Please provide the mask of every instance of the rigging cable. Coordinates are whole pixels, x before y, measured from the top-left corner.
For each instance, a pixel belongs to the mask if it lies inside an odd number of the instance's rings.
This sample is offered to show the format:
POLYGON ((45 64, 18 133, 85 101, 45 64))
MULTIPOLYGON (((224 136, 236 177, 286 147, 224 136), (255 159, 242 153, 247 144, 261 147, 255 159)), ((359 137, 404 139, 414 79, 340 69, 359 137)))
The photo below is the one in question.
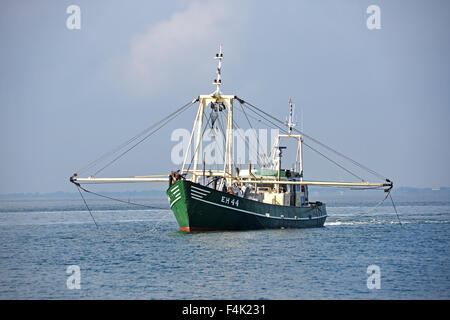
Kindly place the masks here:
POLYGON ((150 209, 167 210, 167 207, 163 208, 164 207, 158 207, 141 204, 123 200, 111 197, 94 192, 86 189, 77 183, 74 182, 77 186, 80 189, 87 193, 88 193, 101 197, 112 200, 120 202, 137 206, 145 207, 150 209))
MULTIPOLYGON (((222 131, 224 139, 225 145, 225 149, 226 147, 226 142, 227 136, 226 132, 223 127, 223 124, 220 122, 219 121, 220 126, 220 130, 222 131)), ((223 120, 225 124, 226 121, 227 125, 227 131, 228 129, 228 116, 227 116, 224 114, 222 114, 223 120)), ((233 156, 231 159, 232 163, 231 164, 232 167, 236 168, 237 166, 233 156)), ((224 163, 226 162, 225 155, 224 153, 224 163)), ((234 134, 233 136, 233 140, 234 142, 234 134)), ((230 172, 231 175, 234 173, 230 172)), ((233 122, 234 124, 234 119, 233 122)), ((233 144, 233 142, 231 143, 233 144)))
POLYGON ((377 204, 372 208, 371 207, 368 211, 361 213, 365 215, 366 215, 372 212, 373 211, 383 203, 385 202, 385 201, 388 197, 390 198, 394 209, 400 226, 403 227, 403 224, 402 224, 398 213, 395 205, 392 198, 391 194, 391 190, 390 189, 387 193, 387 195, 377 204))
POLYGON ((344 170, 348 173, 349 173, 355 177, 359 179, 363 182, 364 182, 364 179, 355 174, 351 171, 347 169, 335 161, 325 155, 309 145, 304 142, 303 143, 303 144, 312 150, 325 158, 337 166, 344 170))
MULTIPOLYGON (((350 174, 355 177, 364 182, 364 179, 357 175, 351 171, 347 169, 335 161, 331 159, 322 153, 304 142, 302 143, 309 148, 325 158, 337 166, 350 174)), ((273 125, 273 126, 277 128, 286 134, 288 134, 288 131, 282 127, 281 127, 262 116, 260 114, 259 116, 262 118, 273 125)), ((249 109, 252 111, 256 114, 258 115, 259 114, 254 111, 255 110, 249 109)))
MULTIPOLYGON (((220 132, 222 135, 222 141, 218 142, 217 137, 216 135, 214 138, 214 140, 216 144, 217 150, 219 151, 221 158, 219 159, 223 159, 223 163, 225 163, 225 154, 223 148, 223 147, 226 143, 225 136, 225 134, 223 134, 223 126, 221 120, 220 114, 219 114, 216 120, 217 120, 217 124, 216 129, 217 127, 217 132, 220 132), (219 145, 220 142, 223 145, 219 145)), ((215 163, 217 171, 221 170, 218 162, 215 163)))
POLYGON ((241 109, 244 114, 245 118, 246 118, 251 130, 254 132, 257 142, 257 149, 256 151, 258 163, 260 166, 259 150, 260 146, 260 142, 259 137, 252 125, 250 121, 248 116, 239 100, 238 100, 240 104, 241 109))
POLYGON ((104 167, 97 171, 94 175, 100 172, 108 166, 117 160, 129 151, 139 144, 145 140, 154 133, 159 130, 162 126, 159 127, 149 134, 147 133, 156 127, 162 124, 165 124, 173 119, 193 104, 198 101, 199 98, 194 99, 196 100, 191 101, 167 116, 152 125, 139 133, 133 137, 112 150, 106 153, 78 171, 78 173, 84 172, 90 169, 102 161, 108 158, 124 148, 131 143, 142 136, 148 134, 143 139, 138 142, 132 147, 120 155, 115 159, 109 163, 104 167))
POLYGON ((91 217, 95 224, 98 229, 98 226, 89 207, 87 204, 87 203, 81 192, 80 188, 83 188, 78 184, 77 183, 77 188, 83 201, 91 216, 91 217))
POLYGON ((383 203, 384 203, 385 200, 389 197, 390 193, 390 190, 385 197, 373 207, 366 211, 361 214, 366 215, 372 212, 373 211, 383 203))
MULTIPOLYGON (((249 139, 246 139, 245 134, 244 132, 244 136, 240 130, 244 131, 237 125, 237 124, 233 118, 233 123, 236 128, 238 133, 240 137, 244 142, 245 146, 249 149, 249 154, 251 148, 252 150, 256 155, 257 164, 260 166, 261 166, 261 161, 259 155, 258 148, 259 144, 259 140, 257 137, 257 143, 256 147, 252 144, 251 146, 248 140, 249 139)), ((256 132, 255 131, 255 136, 257 136, 256 132)), ((253 128, 251 128, 253 132, 254 132, 253 128)))
POLYGON ((187 109, 187 107, 191 106, 194 102, 190 102, 164 119, 162 120, 165 121, 161 124, 154 130, 148 134, 142 139, 122 153, 107 164, 103 167, 95 172, 94 177, 96 175, 112 164, 137 146, 148 138, 163 127, 166 124, 175 118, 187 109))
MULTIPOLYGON (((384 202, 389 196, 398 219, 400 225, 402 226, 396 207, 391 195, 392 183, 389 179, 375 171, 352 159, 312 137, 308 135, 297 129, 293 128, 293 130, 297 132, 326 149, 345 159, 349 161, 355 165, 377 177, 391 183, 391 187, 387 190, 388 194, 386 196, 377 206, 384 202)), ((250 103, 247 102, 240 98, 236 96, 235 98, 242 104, 246 104, 251 107, 270 118, 279 123, 284 124, 283 122, 250 103)), ((337 163, 333 161, 305 143, 306 146, 322 155, 326 158, 346 171, 357 177, 363 181, 365 181, 337 163)), ((271 121, 265 118, 259 114, 262 118, 271 123, 281 130, 285 131, 271 121)), ((256 115, 258 113, 251 109, 256 115)))
MULTIPOLYGON (((194 153, 191 159, 188 168, 184 171, 188 172, 192 164, 196 154, 201 144, 200 142, 196 147, 194 151, 194 153)), ((208 124, 211 118, 211 113, 206 120, 204 129, 203 130, 200 137, 197 138, 200 140, 201 140, 205 132, 208 127, 208 124)), ((188 152, 189 150, 185 151, 188 152)))
MULTIPOLYGON (((328 146, 314 138, 308 135, 297 129, 293 128, 293 130, 299 133, 305 137, 325 148, 330 151, 347 160, 351 162, 355 165, 382 179, 384 180, 388 180, 386 177, 373 170, 354 160, 348 157, 334 149, 328 146)), ((248 102, 243 100, 243 99, 236 97, 240 102, 246 104, 251 107, 264 114, 272 119, 277 122, 283 124, 283 122, 269 114, 259 108, 248 102)))
MULTIPOLYGON (((130 151, 160 129, 167 123, 175 118, 190 107, 192 105, 200 99, 196 98, 175 111, 156 123, 142 131, 138 134, 124 143, 117 147, 111 151, 103 155, 99 158, 93 161, 86 166, 77 172, 84 172, 88 170, 96 165, 100 162, 116 153, 131 143, 145 134, 147 134, 146 136, 131 147, 125 151, 95 173, 94 175, 100 172, 113 163, 119 159, 128 152, 130 151), (156 129, 149 133, 148 132, 155 128, 156 127, 156 129)), ((87 193, 90 193, 97 196, 124 203, 133 205, 140 206, 152 209, 168 209, 158 207, 145 205, 110 197, 88 190, 80 185, 81 184, 73 181, 72 182, 76 185, 81 197, 93 220, 98 229, 98 225, 95 220, 91 210, 88 205, 81 191, 82 190, 87 193)))
POLYGON ((400 220, 399 215, 398 213, 395 205, 391 195, 389 190, 389 196, 391 200, 393 206, 398 220, 400 225, 403 226, 400 220))

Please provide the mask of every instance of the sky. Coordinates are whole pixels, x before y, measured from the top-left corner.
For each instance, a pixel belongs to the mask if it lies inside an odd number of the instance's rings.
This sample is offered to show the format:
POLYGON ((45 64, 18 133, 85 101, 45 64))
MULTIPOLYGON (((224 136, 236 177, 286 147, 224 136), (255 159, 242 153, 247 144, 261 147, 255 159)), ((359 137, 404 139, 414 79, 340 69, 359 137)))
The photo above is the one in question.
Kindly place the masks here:
MULTIPOLYGON (((403 0, 245 1, 115 1, 7 0, 0 3, 0 165, 0 193, 75 191, 68 179, 74 172, 199 95, 212 93, 217 61, 213 59, 219 44, 223 44, 222 92, 239 96, 281 119, 286 118, 290 96, 303 113, 303 131, 394 181, 395 186, 429 187, 450 186, 449 118, 450 96, 450 26, 448 1, 403 0), (80 29, 68 29, 66 22, 71 14, 65 11, 71 4, 80 7, 80 29), (369 5, 380 6, 380 29, 370 30, 367 26, 369 5)), ((128 155, 103 172, 103 176, 125 176, 166 173, 178 168, 171 163, 170 154, 175 143, 169 139, 175 128, 191 129, 196 109, 192 109, 159 132, 158 137, 145 142, 128 155)), ((305 154, 305 169, 311 178, 332 176, 331 169, 323 169, 321 161, 305 154)), ((142 188, 165 189, 166 185, 133 187, 126 185, 123 190, 142 188)))

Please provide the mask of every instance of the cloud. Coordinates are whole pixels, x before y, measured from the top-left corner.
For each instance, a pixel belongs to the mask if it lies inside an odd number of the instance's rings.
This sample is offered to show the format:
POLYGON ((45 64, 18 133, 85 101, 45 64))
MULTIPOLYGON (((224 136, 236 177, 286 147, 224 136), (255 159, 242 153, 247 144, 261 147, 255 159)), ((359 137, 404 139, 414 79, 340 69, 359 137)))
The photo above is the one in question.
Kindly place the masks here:
POLYGON ((122 86, 126 87, 132 95, 143 97, 177 91, 184 94, 188 92, 194 96, 198 94, 198 88, 204 88, 208 94, 208 90, 213 91, 212 81, 215 76, 215 63, 213 58, 218 48, 219 43, 224 43, 225 50, 237 50, 243 24, 245 20, 241 10, 237 11, 232 10, 234 2, 209 1, 207 2, 193 2, 184 10, 173 13, 169 19, 151 25, 145 33, 134 36, 131 40, 128 54, 113 61, 112 65, 122 86))

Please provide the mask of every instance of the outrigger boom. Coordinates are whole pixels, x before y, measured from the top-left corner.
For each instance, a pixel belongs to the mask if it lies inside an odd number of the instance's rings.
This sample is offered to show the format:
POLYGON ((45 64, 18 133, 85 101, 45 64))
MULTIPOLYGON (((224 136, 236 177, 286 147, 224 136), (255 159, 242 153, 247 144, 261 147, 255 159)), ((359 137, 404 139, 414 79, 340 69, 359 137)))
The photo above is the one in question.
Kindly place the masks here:
MULTIPOLYGON (((332 186, 341 187, 372 187, 377 188, 388 187, 389 189, 393 187, 393 183, 390 181, 386 183, 356 182, 344 182, 322 181, 303 181, 267 180, 267 178, 263 179, 246 179, 234 177, 231 177, 222 173, 208 173, 205 177, 220 177, 231 178, 233 182, 255 184, 275 184, 298 185, 332 186)), ((70 179, 71 182, 93 183, 98 182, 110 183, 117 182, 169 182, 169 177, 165 178, 133 177, 101 178, 90 177, 84 178, 79 178, 73 175, 70 179)), ((196 175, 201 176, 202 174, 202 170, 197 170, 196 175)), ((195 173, 192 171, 188 171, 188 173, 195 173)))
POLYGON ((114 182, 168 182, 169 178, 168 177, 164 178, 153 178, 135 177, 131 177, 103 178, 93 178, 95 177, 80 178, 73 176, 70 179, 71 182, 81 182, 86 183, 93 182, 91 183, 100 182, 105 182, 103 183, 114 182))

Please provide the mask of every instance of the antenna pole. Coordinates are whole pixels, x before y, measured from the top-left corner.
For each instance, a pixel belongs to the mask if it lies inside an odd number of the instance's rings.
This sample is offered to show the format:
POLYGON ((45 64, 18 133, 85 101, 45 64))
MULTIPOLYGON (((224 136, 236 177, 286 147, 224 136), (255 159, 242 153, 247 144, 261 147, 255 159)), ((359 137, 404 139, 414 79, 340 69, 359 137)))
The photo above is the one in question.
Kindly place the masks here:
POLYGON ((217 73, 217 77, 213 82, 214 85, 216 85, 216 89, 214 93, 211 95, 215 96, 219 96, 221 95, 220 86, 222 82, 221 77, 221 70, 223 57, 222 48, 222 44, 220 44, 219 47, 219 53, 217 54, 216 55, 214 59, 217 59, 218 61, 217 73))
POLYGON ((289 112, 289 117, 287 122, 285 122, 285 124, 288 128, 288 132, 290 136, 291 135, 293 127, 297 124, 293 121, 293 114, 294 112, 293 107, 293 103, 291 97, 289 100, 290 109, 289 112))

